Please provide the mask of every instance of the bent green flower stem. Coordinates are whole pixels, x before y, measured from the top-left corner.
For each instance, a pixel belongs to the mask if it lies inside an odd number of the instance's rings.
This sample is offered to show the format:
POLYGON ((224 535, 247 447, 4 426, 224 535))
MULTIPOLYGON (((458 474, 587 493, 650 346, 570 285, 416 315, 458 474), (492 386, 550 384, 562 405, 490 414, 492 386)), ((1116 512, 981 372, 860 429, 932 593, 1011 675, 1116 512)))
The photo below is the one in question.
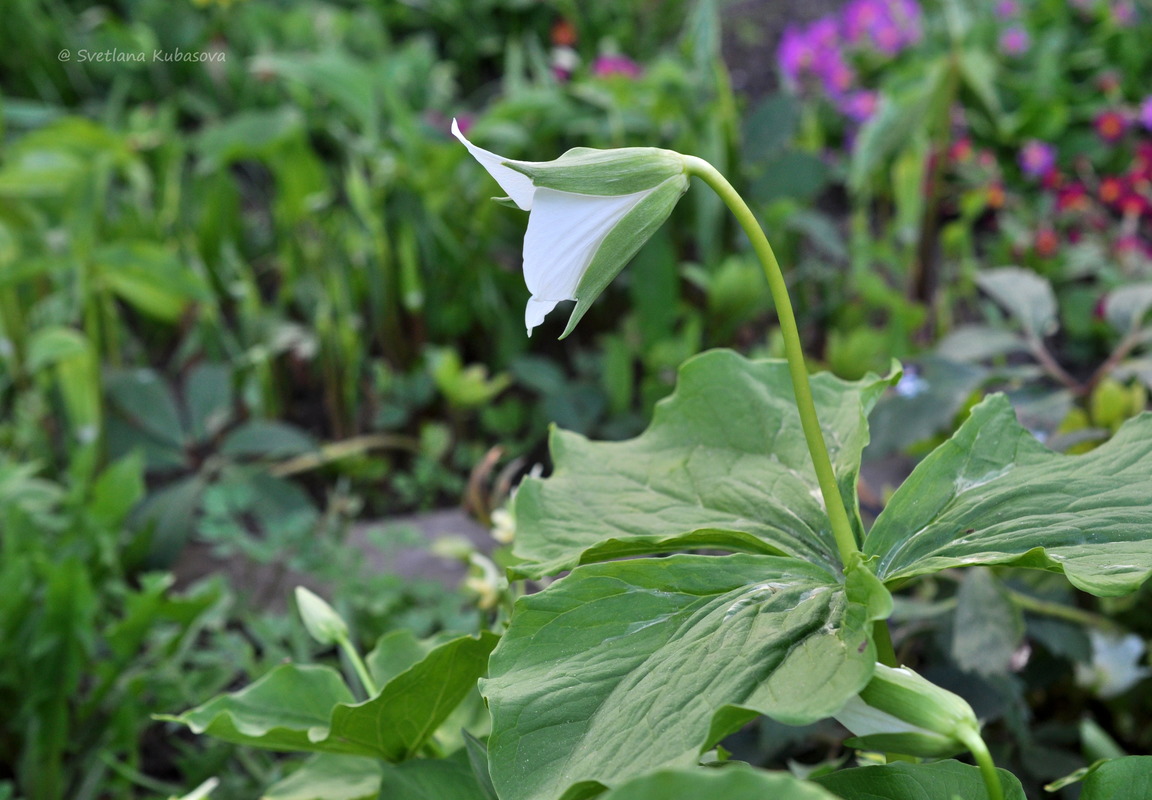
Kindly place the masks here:
MULTIPOLYGON (((722 174, 706 161, 695 156, 683 156, 687 174, 699 177, 724 201, 749 238, 766 276, 779 321, 802 427, 841 560, 847 570, 860 561, 860 552, 836 480, 816 411, 795 316, 781 268, 770 243, 751 210, 740 195, 722 174)), ((897 666, 886 622, 877 621, 874 638, 880 661, 890 666, 897 666)))
POLYGON ((959 732, 958 736, 969 750, 977 764, 986 786, 990 800, 1004 800, 1003 792, 994 762, 984 741, 977 730, 966 729, 959 732))

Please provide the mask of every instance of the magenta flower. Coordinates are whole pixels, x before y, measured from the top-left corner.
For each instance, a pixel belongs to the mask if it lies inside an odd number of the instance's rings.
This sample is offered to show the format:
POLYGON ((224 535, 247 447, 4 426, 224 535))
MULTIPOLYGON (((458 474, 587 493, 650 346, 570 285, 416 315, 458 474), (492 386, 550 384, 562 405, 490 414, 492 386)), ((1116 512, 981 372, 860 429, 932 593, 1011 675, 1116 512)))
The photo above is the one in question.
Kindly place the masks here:
POLYGON ((1113 144, 1121 139, 1127 130, 1128 122, 1121 112, 1113 110, 1109 110, 1101 113, 1095 118, 1094 123, 1095 130, 1102 140, 1109 144, 1113 144))
POLYGON ((856 77, 855 73, 838 51, 829 51, 817 64, 816 71, 826 93, 833 98, 840 98, 854 85, 856 77))
POLYGON ((868 120, 875 112, 878 106, 879 96, 875 91, 862 90, 846 94, 839 105, 841 112, 850 119, 858 123, 862 123, 868 120))
POLYGON ((1017 27, 1012 27, 1007 29, 1001 34, 999 42, 1000 48, 1005 54, 1012 56, 1019 56, 1026 52, 1030 46, 1030 38, 1028 34, 1024 29, 1017 27))
POLYGON ((1113 18, 1120 27, 1128 27, 1132 25, 1136 22, 1136 10, 1134 4, 1125 0, 1114 4, 1111 9, 1113 18))
POLYGON ((843 29, 846 40, 852 44, 871 47, 887 55, 896 55, 906 47, 919 41, 921 34, 921 11, 915 0, 852 0, 845 7, 843 13, 843 29))
POLYGON ((614 55, 606 55, 597 57, 592 66, 592 73, 597 77, 606 77, 618 75, 634 79, 640 77, 641 69, 638 64, 626 56, 614 55))
POLYGON ((1053 146, 1045 142, 1033 139, 1028 141, 1021 149, 1018 157, 1021 170, 1027 175, 1034 178, 1041 177, 1050 171, 1054 165, 1056 153, 1053 146))
POLYGON ((801 77, 813 67, 816 57, 816 52, 806 32, 794 26, 787 26, 784 31, 778 50, 778 60, 785 84, 794 88, 799 85, 801 77))
POLYGON ((1016 0, 1000 0, 995 7, 995 14, 998 18, 1006 20, 1015 18, 1019 13, 1019 7, 1016 0))
POLYGON ((1152 95, 1150 95, 1143 100, 1138 113, 1138 119, 1145 129, 1152 132, 1152 95))

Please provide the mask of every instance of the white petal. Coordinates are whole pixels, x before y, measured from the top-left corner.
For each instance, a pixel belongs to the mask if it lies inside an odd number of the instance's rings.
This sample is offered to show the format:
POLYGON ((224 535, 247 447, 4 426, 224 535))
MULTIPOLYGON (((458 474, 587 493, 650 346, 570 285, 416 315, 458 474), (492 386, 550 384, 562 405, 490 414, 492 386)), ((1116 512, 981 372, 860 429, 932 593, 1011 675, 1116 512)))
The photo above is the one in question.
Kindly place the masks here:
POLYGON ((527 176, 504 165, 505 158, 472 144, 460 131, 457 121, 453 119, 451 129, 454 136, 459 140, 499 184, 512 200, 523 210, 531 210, 533 203, 533 195, 536 190, 531 181, 527 176))
POLYGON ((524 271, 526 284, 535 299, 553 301, 574 299, 577 286, 604 238, 651 190, 618 196, 596 196, 539 188, 536 192, 534 209, 530 215, 524 243, 524 271))
POLYGON ((559 301, 552 300, 544 301, 531 297, 527 303, 525 314, 525 321, 528 336, 530 337, 533 329, 544 321, 547 314, 557 305, 559 301))

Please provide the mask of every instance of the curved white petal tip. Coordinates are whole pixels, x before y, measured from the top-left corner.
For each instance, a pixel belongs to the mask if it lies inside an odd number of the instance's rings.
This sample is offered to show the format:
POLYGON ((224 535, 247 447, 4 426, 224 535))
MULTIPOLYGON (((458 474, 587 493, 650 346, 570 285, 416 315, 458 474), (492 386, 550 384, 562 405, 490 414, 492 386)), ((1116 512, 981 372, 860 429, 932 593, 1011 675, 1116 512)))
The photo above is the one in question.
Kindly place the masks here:
POLYGON ((532 296, 527 302, 525 314, 525 322, 527 329, 527 335, 530 337, 534 328, 542 323, 549 312, 555 308, 559 301, 549 300, 538 300, 532 296))
POLYGON ((504 165, 505 158, 472 144, 461 132, 455 117, 451 126, 451 133, 459 140, 498 183, 511 199, 523 210, 527 211, 531 209, 535 187, 527 176, 504 165))

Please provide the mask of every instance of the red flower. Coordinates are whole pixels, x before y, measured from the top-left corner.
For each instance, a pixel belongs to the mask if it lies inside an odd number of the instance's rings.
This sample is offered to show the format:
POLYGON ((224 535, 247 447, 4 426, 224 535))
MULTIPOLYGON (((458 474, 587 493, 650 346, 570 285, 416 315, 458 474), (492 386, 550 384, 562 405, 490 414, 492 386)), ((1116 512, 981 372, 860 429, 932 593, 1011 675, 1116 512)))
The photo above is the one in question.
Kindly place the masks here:
POLYGON ((1055 255, 1058 251, 1060 242, 1058 234, 1051 228, 1045 227, 1038 230, 1035 235, 1034 242, 1034 248, 1037 255, 1043 258, 1049 258, 1055 255))
POLYGON ((1094 119, 1094 126, 1098 135, 1107 143, 1113 144, 1121 139, 1126 131, 1128 123, 1124 115, 1117 111, 1110 110, 1101 113, 1094 119))
POLYGON ((1005 192, 1003 186, 1000 182, 996 181, 989 184, 986 193, 986 202, 989 208, 994 209, 999 209, 1003 207, 1005 200, 1005 192))
POLYGON ((1087 194, 1083 185, 1078 183, 1072 183, 1059 190, 1056 205, 1058 211, 1086 211, 1089 205, 1087 194))
POLYGON ((1064 182, 1064 178, 1057 168, 1051 168, 1042 176, 1041 183, 1045 189, 1052 190, 1060 189, 1064 182))
POLYGON ((964 163, 969 161, 972 157, 974 152, 971 140, 966 137, 954 141, 949 149, 949 160, 955 163, 964 163))
POLYGON ((1113 176, 1109 176, 1102 179, 1098 188, 1098 198, 1105 204, 1111 206, 1115 205, 1123 195, 1125 188, 1124 183, 1120 178, 1113 176))
POLYGON ((1130 191, 1120 199, 1118 205, 1121 212, 1125 217, 1138 217, 1143 215, 1149 211, 1149 201, 1143 196, 1130 191))

